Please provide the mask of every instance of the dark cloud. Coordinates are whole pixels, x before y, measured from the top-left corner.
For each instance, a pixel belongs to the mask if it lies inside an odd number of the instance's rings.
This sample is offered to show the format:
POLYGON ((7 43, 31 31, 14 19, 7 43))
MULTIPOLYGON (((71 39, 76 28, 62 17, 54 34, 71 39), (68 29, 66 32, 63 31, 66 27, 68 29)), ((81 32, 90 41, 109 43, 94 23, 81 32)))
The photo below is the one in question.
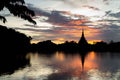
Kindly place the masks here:
MULTIPOLYGON (((110 25, 120 23, 120 20, 118 19, 112 19, 114 20, 108 19, 102 19, 104 20, 100 20, 96 21, 97 25, 95 26, 100 25, 101 25, 101 26, 105 24, 108 25, 110 25)), ((92 25, 92 22, 91 23, 92 25)), ((94 25, 93 24, 93 26, 94 26, 94 25)))
POLYGON ((107 11, 104 13, 106 13, 103 17, 107 16, 113 11, 107 11))
POLYGON ((110 2, 108 2, 112 0, 103 0, 103 2, 107 5, 109 5, 110 2))
POLYGON ((105 2, 109 0, 103 0, 105 2))
POLYGON ((24 24, 24 26, 26 26, 36 28, 40 29, 45 28, 54 28, 54 26, 42 26, 29 24, 24 24))
POLYGON ((99 36, 102 40, 107 42, 112 40, 115 41, 120 41, 120 37, 119 39, 120 33, 120 26, 114 24, 108 25, 104 25, 106 24, 102 25, 100 25, 104 27, 99 27, 99 30, 101 30, 101 32, 100 36, 99 36))
POLYGON ((118 13, 110 13, 109 16, 117 18, 120 18, 120 12, 116 12, 118 13))
POLYGON ((108 2, 113 0, 103 0, 103 2, 108 2))
POLYGON ((43 16, 48 17, 48 20, 44 20, 44 21, 55 24, 64 24, 69 22, 70 20, 70 18, 68 17, 62 16, 60 12, 61 11, 51 11, 43 10, 39 8, 33 7, 35 6, 28 5, 29 8, 35 11, 36 16, 43 16))
POLYGON ((89 19, 85 16, 81 15, 72 14, 68 11, 60 11, 52 10, 54 11, 43 10, 39 8, 34 7, 34 6, 29 4, 28 7, 33 10, 35 11, 36 16, 43 16, 47 18, 48 19, 44 19, 44 17, 42 21, 47 22, 54 25, 65 26, 74 26, 79 24, 70 23, 72 22, 70 21, 75 21, 73 22, 78 21, 82 21, 86 19, 86 20, 89 19), (76 18, 78 19, 75 19, 76 18))
POLYGON ((100 25, 105 27, 101 27, 101 30, 107 31, 105 30, 111 31, 120 30, 120 26, 113 24, 108 25, 102 24, 104 25, 100 25))
POLYGON ((49 11, 48 13, 47 10, 45 11, 42 9, 38 8, 31 4, 27 4, 27 7, 35 12, 36 16, 44 16, 49 17, 50 15, 49 11))
POLYGON ((98 20, 98 22, 109 22, 110 24, 115 23, 120 23, 120 18, 119 20, 120 16, 120 12, 114 13, 111 12, 113 11, 108 11, 104 12, 107 13, 102 17, 103 19, 102 20, 98 20), (111 19, 109 19, 110 16, 111 19))
POLYGON ((86 5, 82 6, 93 10, 100 11, 100 9, 93 6, 86 5))
POLYGON ((51 23, 59 25, 63 25, 70 22, 71 20, 71 18, 69 17, 62 16, 59 11, 52 11, 50 16, 49 17, 48 21, 47 19, 46 21, 51 23))
POLYGON ((71 34, 73 33, 69 34, 70 33, 67 34, 63 32, 67 32, 72 29, 76 29, 75 28, 71 28, 67 29, 69 28, 56 27, 52 29, 46 29, 32 28, 13 28, 17 30, 28 31, 31 33, 37 34, 35 35, 30 36, 34 39, 33 40, 41 41, 42 39, 42 41, 45 40, 53 40, 51 41, 59 40, 59 38, 63 38, 63 39, 68 40, 75 39, 76 40, 80 37, 76 37, 73 35, 71 34))
POLYGON ((21 30, 30 31, 36 33, 53 33, 53 35, 56 31, 53 29, 54 30, 50 29, 47 29, 35 28, 13 28, 17 30, 21 30))

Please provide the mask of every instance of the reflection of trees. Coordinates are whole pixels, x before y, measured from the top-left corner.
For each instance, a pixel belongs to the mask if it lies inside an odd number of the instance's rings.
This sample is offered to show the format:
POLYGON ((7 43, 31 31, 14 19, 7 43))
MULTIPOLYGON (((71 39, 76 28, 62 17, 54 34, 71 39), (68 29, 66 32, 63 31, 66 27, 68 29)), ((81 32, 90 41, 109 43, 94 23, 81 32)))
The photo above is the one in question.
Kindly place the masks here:
MULTIPOLYGON (((13 15, 21 18, 25 20, 29 20, 27 21, 34 23, 35 24, 37 23, 33 20, 32 20, 31 16, 34 16, 35 15, 34 12, 26 7, 25 4, 24 0, 0 0, 0 11, 1 11, 5 8, 7 8, 12 15, 13 13, 13 15)), ((1 15, 0 14, 0 19, 5 23, 7 21, 5 17, 1 15)))

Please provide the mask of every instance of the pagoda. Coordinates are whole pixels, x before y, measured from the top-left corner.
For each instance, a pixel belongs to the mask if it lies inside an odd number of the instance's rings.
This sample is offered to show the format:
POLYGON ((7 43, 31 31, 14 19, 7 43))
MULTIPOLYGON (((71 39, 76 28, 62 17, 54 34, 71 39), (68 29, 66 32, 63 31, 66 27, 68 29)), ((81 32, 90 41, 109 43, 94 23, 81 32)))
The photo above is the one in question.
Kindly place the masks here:
POLYGON ((88 43, 86 39, 85 38, 84 33, 84 29, 82 27, 82 34, 80 39, 78 43, 80 45, 88 45, 88 43))

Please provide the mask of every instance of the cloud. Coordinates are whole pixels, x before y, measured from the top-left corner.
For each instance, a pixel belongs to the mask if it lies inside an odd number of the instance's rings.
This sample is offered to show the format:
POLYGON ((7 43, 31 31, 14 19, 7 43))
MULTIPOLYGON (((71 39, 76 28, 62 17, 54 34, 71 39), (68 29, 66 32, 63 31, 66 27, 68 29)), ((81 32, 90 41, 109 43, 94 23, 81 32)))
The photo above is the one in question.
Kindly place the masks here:
MULTIPOLYGON (((65 28, 61 27, 54 27, 50 29, 42 29, 38 27, 36 28, 37 27, 33 28, 29 27, 30 28, 15 28, 15 29, 20 31, 24 31, 28 32, 28 30, 30 34, 31 32, 31 37, 33 38, 33 41, 38 41, 51 40, 55 42, 60 42, 58 43, 66 41, 68 40, 69 41, 73 41, 71 40, 78 42, 81 36, 81 27, 75 26, 71 26, 73 27, 63 27, 65 28), (32 34, 33 32, 34 34, 33 36, 32 34)), ((97 39, 95 38, 99 39, 99 33, 100 35, 99 29, 95 28, 92 28, 84 26, 85 31, 85 35, 88 40, 97 39)))
POLYGON ((120 12, 116 12, 118 13, 110 13, 109 16, 117 18, 120 18, 120 12))
POLYGON ((114 13, 110 10, 108 11, 106 11, 104 16, 101 17, 102 19, 95 22, 98 23, 99 26, 99 22, 101 25, 101 23, 106 24, 110 24, 108 25, 115 24, 119 24, 120 22, 120 18, 119 20, 120 16, 120 12, 114 13))
POLYGON ((103 0, 105 2, 109 0, 103 0))
POLYGON ((33 10, 35 11, 36 16, 44 16, 44 18, 40 21, 43 21, 49 23, 53 25, 64 26, 77 26, 82 23, 83 22, 87 21, 88 19, 89 18, 83 15, 73 14, 68 11, 59 11, 55 10, 51 11, 45 10, 38 8, 34 7, 34 6, 29 4, 28 7, 33 10), (79 21, 79 24, 78 23, 79 21))
POLYGON ((110 0, 103 0, 103 2, 108 2, 110 0))
POLYGON ((110 9, 109 11, 105 11, 106 14, 102 17, 108 16, 112 11, 110 9))
POLYGON ((79 39, 81 35, 81 26, 84 26, 85 30, 85 33, 88 40, 94 39, 100 37, 98 35, 100 34, 98 29, 94 28, 91 28, 87 26, 92 26, 91 21, 89 21, 89 18, 83 15, 77 14, 72 14, 71 12, 67 11, 55 11, 57 10, 50 11, 37 8, 32 5, 29 5, 29 8, 35 11, 36 15, 37 16, 41 16, 39 17, 40 19, 39 19, 41 22, 41 18, 42 16, 42 22, 44 22, 52 24, 54 26, 44 26, 34 25, 26 24, 24 25, 30 28, 16 28, 19 30, 31 31, 31 33, 37 34, 32 36, 33 38, 33 40, 37 40, 41 41, 46 40, 48 39, 53 41, 58 42, 58 40, 62 42, 67 40, 69 41, 73 40, 78 42, 79 39), (94 37, 94 36, 98 36, 98 37, 94 37), (45 16, 45 20, 44 18, 45 16))
MULTIPOLYGON (((36 25, 35 28, 25 28, 20 29, 19 27, 19 30, 29 30, 33 33, 35 33, 38 35, 33 35, 34 40, 39 40, 41 41, 49 39, 49 40, 56 41, 63 41, 67 40, 69 41, 71 40, 78 41, 81 35, 81 26, 84 26, 85 30, 85 35, 88 41, 89 40, 101 40, 101 39, 105 41, 112 40, 120 40, 117 36, 119 36, 120 33, 119 32, 120 28, 116 25, 111 23, 117 22, 116 23, 120 22, 120 20, 118 19, 108 19, 109 16, 117 18, 120 17, 120 12, 116 13, 111 13, 111 11, 106 11, 105 17, 106 16, 108 17, 102 20, 94 21, 96 22, 89 21, 89 18, 83 15, 77 14, 73 14, 69 11, 60 11, 54 10, 52 11, 48 10, 44 10, 36 7, 32 5, 29 5, 28 7, 33 10, 35 11, 36 16, 40 16, 35 18, 37 18, 41 21, 52 24, 54 26, 40 26, 36 25), (88 27, 88 26, 92 26, 93 27, 88 27)), ((84 6, 86 7, 95 10, 101 10, 92 6, 84 6)), ((34 25, 31 25, 25 24, 25 26, 30 27, 34 25)))
POLYGON ((116 41, 120 41, 120 37, 119 39, 120 33, 120 27, 116 25, 112 24, 114 25, 102 25, 105 27, 102 27, 101 34, 101 36, 102 40, 107 41, 112 41, 110 40, 116 41))
POLYGON ((81 7, 81 5, 86 3, 88 1, 84 0, 58 0, 63 2, 67 5, 68 5, 78 8, 76 7, 81 7))
POLYGON ((111 20, 113 19, 106 19, 108 18, 100 20, 99 20, 95 22, 87 23, 89 27, 90 24, 90 26, 94 26, 94 28, 105 27, 102 25, 108 25, 119 24, 120 22, 120 20, 116 19, 111 20))
POLYGON ((35 12, 36 16, 50 16, 50 13, 46 11, 45 11, 42 9, 38 8, 31 4, 27 4, 27 7, 35 12))
POLYGON ((83 5, 83 7, 88 8, 93 10, 100 11, 100 9, 93 6, 85 5, 83 5))
POLYGON ((109 4, 111 0, 103 0, 103 1, 106 5, 110 5, 109 4))

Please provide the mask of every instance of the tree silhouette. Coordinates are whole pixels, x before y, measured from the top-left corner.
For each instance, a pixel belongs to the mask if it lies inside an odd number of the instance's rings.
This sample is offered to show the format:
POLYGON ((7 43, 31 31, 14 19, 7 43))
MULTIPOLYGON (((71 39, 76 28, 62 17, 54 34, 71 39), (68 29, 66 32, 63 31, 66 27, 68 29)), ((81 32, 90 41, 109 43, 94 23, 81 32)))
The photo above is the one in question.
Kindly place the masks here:
MULTIPOLYGON (((13 15, 21 18, 25 20, 27 20, 32 23, 35 24, 37 23, 31 18, 31 17, 35 15, 33 11, 27 8, 26 4, 25 6, 25 1, 23 0, 0 0, 0 11, 1 11, 5 8, 7 8, 12 15, 13 13, 13 15)), ((1 15, 0 14, 0 18, 3 22, 4 23, 7 21, 5 17, 1 15)))

